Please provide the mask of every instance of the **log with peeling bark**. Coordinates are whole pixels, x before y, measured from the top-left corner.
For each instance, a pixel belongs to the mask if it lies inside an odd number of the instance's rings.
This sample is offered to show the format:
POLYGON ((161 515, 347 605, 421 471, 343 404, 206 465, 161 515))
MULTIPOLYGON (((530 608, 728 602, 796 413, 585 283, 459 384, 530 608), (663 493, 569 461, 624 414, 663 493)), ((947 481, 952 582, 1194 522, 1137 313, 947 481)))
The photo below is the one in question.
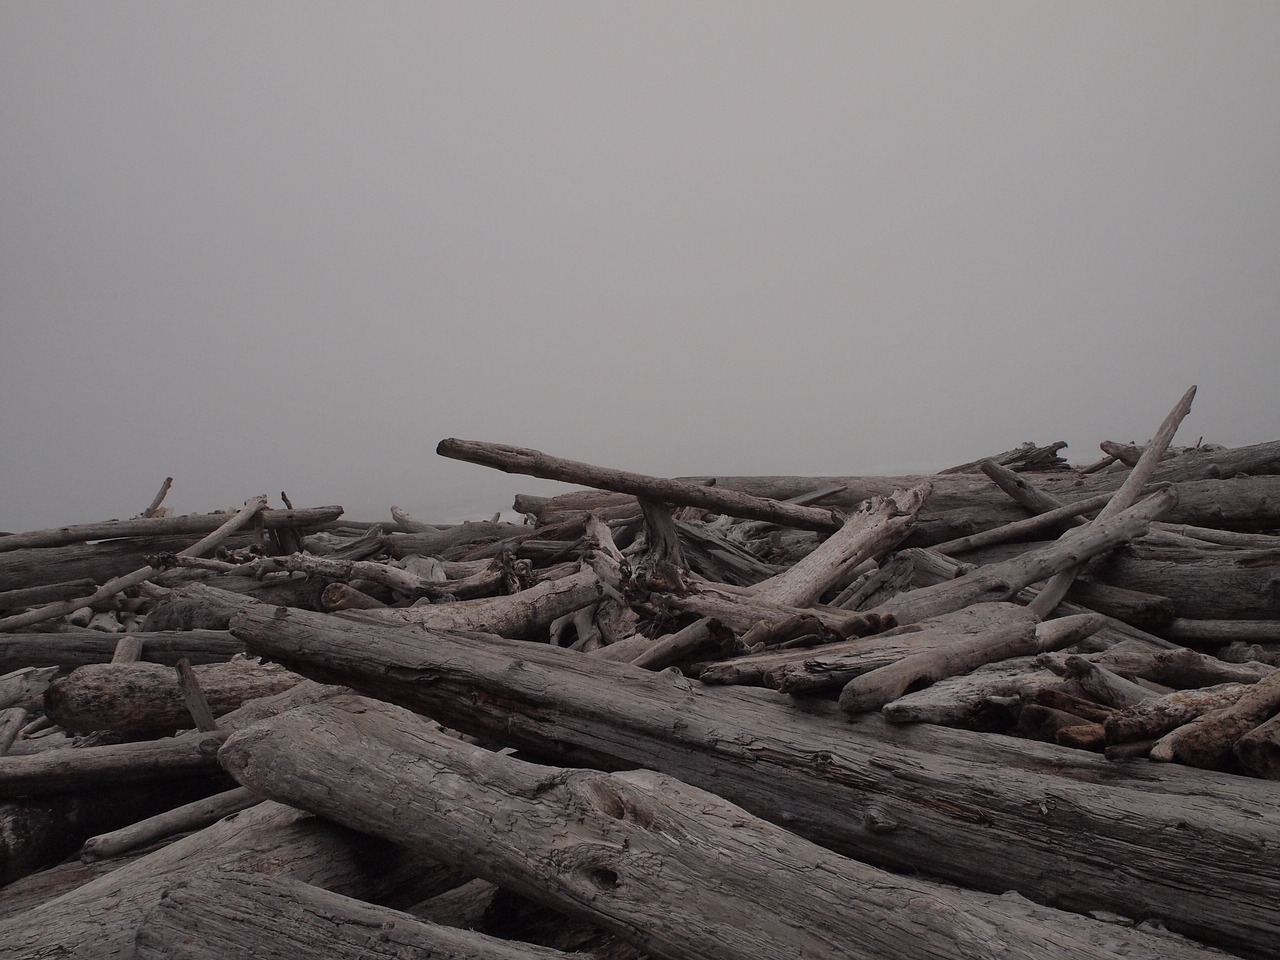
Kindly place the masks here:
POLYGON ((402 911, 376 906, 292 879, 239 872, 222 872, 209 877, 194 876, 176 881, 143 920, 138 929, 136 944, 138 960, 240 960, 245 957, 297 960, 344 960, 426 958, 433 960, 572 960, 580 955, 535 945, 508 941, 467 930, 422 921, 402 911))
POLYGON ((0 921, 0 943, 5 943, 9 960, 91 960, 131 956, 138 927, 169 886, 183 878, 206 875, 217 870, 241 870, 295 879, 348 895, 403 908, 462 880, 456 873, 395 844, 373 838, 275 803, 264 803, 233 816, 18 915, 0 921))
POLYGON ((997 950, 1006 957, 1115 957, 1080 937, 1031 923, 967 892, 895 875, 838 856, 715 796, 659 773, 643 770, 615 774, 532 765, 441 736, 410 711, 355 696, 292 712, 237 734, 221 751, 222 762, 243 782, 316 813, 413 845, 433 857, 594 922, 639 946, 651 956, 683 960, 770 960, 787 955, 820 958, 967 958, 997 950), (397 797, 394 810, 377 797, 397 797), (415 756, 410 766, 394 758, 415 756))
MULTIPOLYGON (((69 732, 112 730, 133 738, 165 736, 192 727, 192 718, 184 701, 173 667, 154 663, 111 663, 84 666, 53 682, 45 696, 46 714, 69 732)), ((280 693, 299 683, 302 678, 275 664, 241 660, 203 665, 191 667, 215 716, 226 714, 250 700, 280 693)))
POLYGON ((1261 781, 1165 767, 1167 777, 1136 771, 1128 782, 1119 782, 1105 760, 1048 745, 1021 743, 1007 751, 987 737, 933 727, 896 727, 866 719, 845 725, 797 711, 770 693, 698 686, 688 680, 503 638, 442 634, 404 638, 402 631, 269 608, 228 595, 225 602, 240 610, 232 629, 249 647, 309 676, 339 680, 363 692, 428 713, 453 727, 528 750, 531 756, 610 769, 643 764, 717 791, 720 795, 839 852, 882 866, 918 871, 977 889, 1011 889, 1059 906, 1161 919, 1171 927, 1256 956, 1268 953, 1280 931, 1280 917, 1265 906, 1280 897, 1280 864, 1264 851, 1280 841, 1280 815, 1261 781), (1165 867, 1177 861, 1200 880, 1192 890, 1165 867), (1224 843, 1237 852, 1228 863, 1219 855, 1224 843), (1195 794, 1194 806, 1176 799, 1195 794))
POLYGON ((1105 721, 1106 743, 1115 744, 1157 739, 1206 713, 1236 703, 1249 686, 1237 682, 1220 684, 1196 689, 1180 690, 1162 696, 1149 698, 1118 711, 1105 721))
POLYGON ((1276 672, 1246 689, 1239 699, 1230 705, 1204 714, 1161 738, 1151 750, 1151 759, 1164 761, 1171 760, 1206 769, 1226 769, 1233 759, 1232 750, 1238 740, 1280 711, 1280 672, 1276 672))

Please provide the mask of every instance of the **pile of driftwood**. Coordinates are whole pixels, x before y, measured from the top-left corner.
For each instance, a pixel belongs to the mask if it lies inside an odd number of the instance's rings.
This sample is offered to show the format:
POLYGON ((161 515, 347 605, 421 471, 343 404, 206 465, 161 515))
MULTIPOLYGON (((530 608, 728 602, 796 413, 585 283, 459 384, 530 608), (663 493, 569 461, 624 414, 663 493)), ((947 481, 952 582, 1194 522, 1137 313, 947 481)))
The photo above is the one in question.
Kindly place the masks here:
POLYGON ((1235 449, 1169 447, 1194 387, 1143 447, 1105 443, 1102 461, 1078 468, 1035 444, 926 477, 647 477, 488 443, 443 440, 442 456, 589 488, 551 498, 517 497, 525 523, 426 524, 393 507, 388 526, 343 522, 340 507, 269 509, 260 497, 234 513, 169 518, 156 501, 140 519, 0 536, 0 809, 0 942, 12 957, 931 957, 1275 957, 1280 931, 1280 441, 1235 449))

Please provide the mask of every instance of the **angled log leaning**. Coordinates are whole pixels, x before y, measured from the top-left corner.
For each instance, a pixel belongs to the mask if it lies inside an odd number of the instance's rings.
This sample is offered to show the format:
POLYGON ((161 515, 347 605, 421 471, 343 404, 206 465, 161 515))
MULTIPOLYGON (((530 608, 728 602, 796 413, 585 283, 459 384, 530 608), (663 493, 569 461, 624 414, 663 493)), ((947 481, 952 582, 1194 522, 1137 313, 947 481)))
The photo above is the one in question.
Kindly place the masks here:
POLYGON ((506 445, 450 438, 440 441, 437 448, 438 455, 491 467, 505 472, 534 476, 629 494, 677 506, 695 506, 746 519, 766 520, 784 525, 824 532, 833 531, 841 525, 841 520, 833 511, 768 500, 730 490, 647 476, 550 456, 534 450, 506 445))
MULTIPOLYGON (((1190 411, 1197 387, 1191 386, 1166 417, 1115 495, 1101 511, 1094 522, 1100 522, 1117 515, 1128 508, 1136 501, 1161 460, 1180 424, 1190 411)), ((1080 570, 1079 565, 1055 574, 1041 590, 1039 596, 1031 603, 1031 608, 1043 619, 1062 601, 1080 570)))
POLYGON ((910 655, 896 662, 859 675, 844 685, 839 698, 839 706, 849 714, 878 709, 909 692, 948 677, 965 674, 982 665, 1015 657, 1031 655, 1075 643, 1099 629, 1103 619, 1093 614, 1070 618, 1071 623, 1053 622, 1053 627, 1042 631, 1035 614, 1025 608, 1010 604, 996 605, 975 605, 964 612, 974 611, 987 606, 1011 608, 1026 619, 1020 622, 1009 616, 978 635, 963 639, 957 638, 910 655))
POLYGON ((1264 782, 1172 768, 1118 785, 1105 760, 1046 745, 1019 742, 1005 757, 995 738, 930 727, 896 727, 863 718, 843 726, 796 710, 759 691, 702 687, 681 677, 502 638, 433 633, 429 644, 422 635, 269 607, 224 593, 229 608, 239 609, 232 631, 252 649, 312 678, 338 679, 360 691, 419 710, 459 729, 511 743, 549 760, 615 769, 644 764, 706 788, 830 848, 877 865, 919 871, 977 889, 1017 890, 1042 902, 1084 911, 1097 909, 1160 919, 1172 928, 1256 955, 1267 954, 1280 932, 1280 917, 1266 905, 1280 898, 1280 862, 1266 852, 1280 842, 1280 815, 1264 782), (1181 862, 1202 880, 1190 890, 1165 868, 1169 862, 1181 862), (1185 791, 1199 794, 1193 806, 1168 799, 1185 791), (1225 844, 1235 852, 1228 863, 1220 854, 1225 844))
POLYGON ((1251 730, 1237 741, 1234 747, 1234 754, 1241 767, 1256 776, 1270 780, 1280 780, 1280 714, 1251 730))
POLYGON ((243 787, 237 787, 165 811, 112 831, 87 838, 81 850, 81 859, 86 862, 112 858, 165 837, 205 827, 224 817, 262 802, 262 797, 243 787))
POLYGON ((380 841, 276 803, 267 802, 237 814, 18 915, 0 921, 0 942, 7 948, 6 960, 105 960, 133 956, 133 945, 138 925, 176 879, 227 870, 241 870, 291 878, 364 899, 385 902, 388 897, 396 898, 391 905, 404 907, 462 881, 456 873, 387 841, 380 841))
POLYGON ((401 960, 410 957, 432 960, 576 960, 583 956, 541 946, 504 940, 468 930, 423 921, 407 913, 373 905, 291 879, 239 872, 228 872, 176 881, 139 925, 136 942, 138 960, 239 960, 251 956, 260 960, 401 960))
POLYGON ((1163 490, 1111 517, 1070 531, 1053 543, 1006 561, 984 565, 961 577, 901 594, 874 608, 878 612, 893 615, 899 624, 907 624, 962 608, 974 602, 1011 599, 1023 588, 1078 565, 1091 557, 1144 534, 1152 521, 1176 503, 1176 494, 1171 490, 1163 490))
POLYGON ((442 736, 411 712, 358 696, 286 714, 235 735, 223 748, 219 759, 243 782, 292 804, 412 845, 426 854, 596 923, 657 957, 679 960, 770 960, 786 956, 914 960, 922 955, 959 960, 998 948, 1003 956, 1033 958, 1057 954, 1083 958, 1116 956, 1074 936, 1062 941, 1060 931, 1029 924, 964 891, 890 874, 836 855, 717 797, 664 774, 643 770, 612 774, 528 764, 442 736), (396 797, 394 810, 378 797, 396 797), (395 758, 414 756, 409 766, 395 758))

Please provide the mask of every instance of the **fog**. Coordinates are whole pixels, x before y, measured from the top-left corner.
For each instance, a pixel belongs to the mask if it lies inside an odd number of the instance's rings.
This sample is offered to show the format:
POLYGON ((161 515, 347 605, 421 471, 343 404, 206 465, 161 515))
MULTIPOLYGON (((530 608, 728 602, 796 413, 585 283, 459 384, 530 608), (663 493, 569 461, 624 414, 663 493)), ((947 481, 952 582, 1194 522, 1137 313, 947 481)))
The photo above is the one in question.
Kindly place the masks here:
POLYGON ((1073 463, 1096 460, 1101 439, 1145 441, 1191 383, 1200 393, 1175 442, 1241 444, 1277 439, 1280 255, 1280 4, 1264 3, 571 3, 5 2, 0 13, 0 530, 20 530, 138 514, 169 475, 176 512, 216 510, 283 489, 297 506, 339 503, 356 519, 385 519, 392 503, 432 521, 508 508, 513 494, 568 489, 436 457, 441 437, 491 440, 654 475, 926 472, 1032 441, 1066 440, 1073 463))

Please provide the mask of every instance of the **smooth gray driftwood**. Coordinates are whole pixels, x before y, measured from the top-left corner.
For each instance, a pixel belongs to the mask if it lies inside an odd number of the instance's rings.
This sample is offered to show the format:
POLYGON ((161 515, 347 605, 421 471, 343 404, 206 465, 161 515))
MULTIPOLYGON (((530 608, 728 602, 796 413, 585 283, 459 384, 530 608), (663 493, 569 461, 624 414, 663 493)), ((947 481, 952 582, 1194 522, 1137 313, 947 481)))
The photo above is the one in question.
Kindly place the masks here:
POLYGON ((408 906, 461 881, 460 875, 398 845, 370 837, 279 804, 265 802, 182 839, 29 910, 0 921, 0 943, 6 947, 5 960, 123 960, 134 956, 133 944, 138 925, 172 883, 180 879, 225 870, 248 871, 291 878, 371 901, 393 900, 391 906, 408 906))
POLYGON ((922 872, 966 886, 1001 892, 1012 888, 1042 902, 1083 911, 1100 909, 1164 922, 1172 928, 1256 955, 1268 955, 1280 934, 1280 915, 1269 906, 1280 899, 1280 812, 1264 782, 1168 766, 1127 768, 1123 783, 1104 759, 1078 751, 1019 741, 1004 750, 1000 738, 928 726, 895 727, 870 716, 846 723, 800 712, 787 699, 765 691, 706 687, 669 672, 651 673, 628 665, 502 638, 381 628, 267 606, 223 593, 227 609, 238 609, 232 631, 252 649, 312 678, 340 681, 365 693, 424 712, 451 726, 515 745, 552 762, 616 769, 646 765, 710 790, 833 850, 879 866, 922 872), (1193 888, 1181 880, 1187 873, 1199 879, 1193 888))
POLYGON ((887 873, 830 852, 707 792, 650 769, 616 774, 533 765, 446 737, 408 710, 360 697, 343 698, 290 712, 236 734, 220 751, 220 760, 243 783, 326 817, 407 843, 436 859, 597 924, 655 956, 675 960, 775 960, 780 957, 881 960, 954 959, 996 954, 1009 958, 1116 956, 1059 930, 1028 923, 965 891, 887 873))
POLYGON ((406 913, 373 905, 292 879, 236 872, 180 880, 169 888, 140 925, 135 943, 140 960, 346 960, 481 960, 575 960, 579 955, 530 944, 502 940, 475 932, 426 922, 406 913))
POLYGON ((667 504, 695 506, 736 517, 770 521, 783 525, 826 532, 840 528, 841 520, 834 511, 768 500, 735 491, 643 475, 550 456, 535 450, 499 444, 450 438, 440 441, 437 448, 438 455, 491 467, 508 473, 528 475, 630 494, 667 504))

